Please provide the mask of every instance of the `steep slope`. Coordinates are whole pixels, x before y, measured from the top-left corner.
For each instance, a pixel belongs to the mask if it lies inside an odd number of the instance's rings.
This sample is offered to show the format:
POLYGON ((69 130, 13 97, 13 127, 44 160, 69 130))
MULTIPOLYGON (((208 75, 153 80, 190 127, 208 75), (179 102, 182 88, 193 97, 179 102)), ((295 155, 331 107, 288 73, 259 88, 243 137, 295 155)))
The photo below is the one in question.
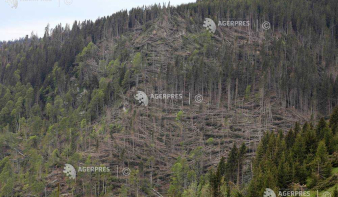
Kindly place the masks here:
POLYGON ((104 195, 139 196, 173 195, 175 188, 169 186, 170 182, 177 182, 181 190, 206 178, 205 173, 216 166, 222 157, 228 158, 231 147, 246 143, 245 163, 243 171, 243 186, 252 178, 251 159, 264 132, 281 130, 287 131, 297 122, 310 121, 329 114, 338 101, 337 58, 337 1, 324 2, 296 0, 289 4, 282 1, 268 2, 264 0, 250 1, 233 1, 199 1, 195 3, 176 7, 158 5, 134 9, 129 12, 124 11, 94 21, 75 22, 71 28, 58 26, 50 31, 48 26, 44 37, 40 39, 33 35, 15 43, 2 43, 0 54, 1 67, 0 74, 1 87, 0 119, 1 173, 0 186, 2 196, 58 195, 67 193, 82 196, 104 195), (108 166, 112 169, 111 173, 78 173, 76 181, 68 179, 62 172, 65 163, 79 166, 108 166), (207 31, 202 25, 206 17, 217 20, 250 20, 250 27, 218 27, 214 34, 207 31), (142 106, 134 98, 138 90, 148 94, 149 106, 142 106), (173 99, 152 99, 155 94, 183 94, 173 99), (189 172, 182 180, 175 180, 173 174, 189 172), (309 12, 299 13, 299 5, 307 6, 309 12), (262 28, 263 21, 270 21, 271 29, 262 28), (178 161, 182 163, 186 159, 188 165, 176 165, 178 161), (132 172, 123 175, 122 171, 129 168, 132 172))

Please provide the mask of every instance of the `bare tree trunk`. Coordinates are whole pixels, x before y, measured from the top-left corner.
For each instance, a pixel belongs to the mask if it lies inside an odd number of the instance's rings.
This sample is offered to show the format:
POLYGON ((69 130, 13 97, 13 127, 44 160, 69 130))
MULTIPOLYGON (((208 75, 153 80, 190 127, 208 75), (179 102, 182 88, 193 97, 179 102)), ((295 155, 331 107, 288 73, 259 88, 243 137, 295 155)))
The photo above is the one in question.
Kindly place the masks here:
POLYGON ((227 89, 228 97, 228 110, 232 109, 231 108, 231 80, 229 77, 228 82, 227 86, 228 85, 227 89))
POLYGON ((235 108, 237 103, 238 87, 238 78, 236 78, 236 83, 235 96, 235 108))
POLYGON ((221 100, 222 86, 222 76, 220 75, 218 83, 218 99, 217 108, 221 107, 220 106, 221 100))
POLYGON ((238 159, 238 163, 237 161, 238 164, 237 175, 237 187, 239 187, 240 177, 240 162, 238 159))

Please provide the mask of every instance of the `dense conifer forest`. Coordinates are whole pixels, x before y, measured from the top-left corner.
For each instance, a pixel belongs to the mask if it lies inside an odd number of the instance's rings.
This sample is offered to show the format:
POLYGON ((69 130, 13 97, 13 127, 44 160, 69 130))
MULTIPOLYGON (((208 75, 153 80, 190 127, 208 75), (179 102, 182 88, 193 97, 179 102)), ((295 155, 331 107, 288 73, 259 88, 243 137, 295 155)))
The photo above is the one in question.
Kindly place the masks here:
POLYGON ((338 0, 197 0, 197 2, 174 7, 169 4, 160 4, 123 11, 96 20, 76 21, 71 25, 46 26, 43 37, 32 34, 15 41, 0 43, 0 196, 129 196, 220 197, 262 196, 267 187, 277 192, 281 189, 308 190, 314 197, 316 192, 330 191, 333 197, 338 197, 338 108, 338 32, 338 0), (76 180, 69 179, 63 172, 64 164, 71 164, 75 167, 86 166, 108 166, 112 169, 111 173, 78 173, 76 180), (251 22, 249 27, 217 27, 216 33, 211 33, 202 26, 206 17, 215 21, 230 20, 243 20, 251 22), (165 99, 149 100, 149 106, 140 106, 134 98, 135 91, 142 91, 148 94, 183 94, 182 100, 165 99), (115 171, 116 166, 130 169, 130 174, 124 176, 115 171), (203 97, 203 102, 193 102, 195 94, 203 97), (263 29, 262 24, 267 21, 272 25, 269 29, 263 29))

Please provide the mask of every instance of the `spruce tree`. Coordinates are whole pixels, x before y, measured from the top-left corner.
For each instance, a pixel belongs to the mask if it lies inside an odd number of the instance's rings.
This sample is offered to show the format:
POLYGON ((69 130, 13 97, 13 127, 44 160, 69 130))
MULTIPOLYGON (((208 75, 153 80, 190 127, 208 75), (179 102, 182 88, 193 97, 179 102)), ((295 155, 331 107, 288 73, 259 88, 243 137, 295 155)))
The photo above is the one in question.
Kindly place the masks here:
MULTIPOLYGON (((330 119, 330 123, 329 125, 332 130, 333 134, 335 135, 337 133, 338 125, 338 106, 336 107, 335 108, 332 114, 331 115, 330 119)), ((336 81, 338 81, 337 79, 336 81)))

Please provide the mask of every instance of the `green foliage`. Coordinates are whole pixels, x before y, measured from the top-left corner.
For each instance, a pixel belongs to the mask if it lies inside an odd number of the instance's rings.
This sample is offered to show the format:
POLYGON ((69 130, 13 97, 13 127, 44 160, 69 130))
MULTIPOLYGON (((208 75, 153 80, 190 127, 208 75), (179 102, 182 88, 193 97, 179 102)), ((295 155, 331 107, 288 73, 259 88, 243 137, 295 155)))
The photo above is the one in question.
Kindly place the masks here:
POLYGON ((122 85, 122 87, 125 89, 123 90, 128 90, 130 89, 131 75, 131 71, 128 69, 125 74, 123 78, 122 85))
POLYGON ((338 133, 337 131, 338 129, 338 107, 336 107, 331 115, 330 120, 330 128, 332 129, 333 133, 334 134, 338 133))
POLYGON ((337 151, 337 147, 332 145, 335 138, 331 130, 324 119, 320 119, 315 129, 306 122, 301 130, 300 124, 296 124, 294 130, 290 130, 285 137, 279 134, 278 136, 272 133, 266 133, 261 142, 258 148, 256 157, 254 161, 254 174, 253 179, 250 183, 249 192, 250 196, 260 196, 264 193, 264 188, 290 188, 292 183, 307 184, 307 187, 312 188, 321 188, 326 184, 327 180, 331 178, 332 166, 330 159, 329 161, 330 154, 337 151))
POLYGON ((170 196, 182 196, 183 194, 187 196, 192 195, 192 193, 196 193, 197 191, 193 188, 196 183, 196 172, 190 168, 186 159, 181 157, 177 159, 177 161, 173 166, 171 170, 173 174, 172 174, 169 188, 168 192, 170 196), (187 189, 188 185, 190 185, 190 189, 186 192, 183 190, 187 189))
POLYGON ((251 91, 251 85, 248 85, 245 90, 245 98, 247 101, 250 97, 251 91))
MULTIPOLYGON (((73 27, 57 25, 41 39, 33 35, 19 41, 0 43, 0 82, 0 144, 2 149, 0 167, 0 196, 43 195, 41 191, 49 179, 44 176, 67 161, 92 163, 90 156, 85 162, 79 152, 99 151, 100 138, 110 134, 113 148, 124 151, 119 142, 114 141, 114 134, 138 128, 148 129, 146 124, 123 117, 123 125, 118 118, 108 116, 120 109, 110 107, 118 105, 138 83, 166 89, 210 92, 210 105, 220 97, 218 106, 222 107, 225 89, 230 94, 229 110, 233 106, 232 97, 249 100, 251 94, 256 94, 256 102, 265 101, 267 95, 272 96, 286 108, 306 113, 315 112, 326 117, 337 103, 338 95, 338 81, 332 71, 337 67, 337 1, 314 1, 294 0, 291 4, 281 0, 271 1, 262 0, 252 1, 216 1, 202 0, 195 3, 175 7, 153 6, 136 8, 128 12, 124 11, 93 21, 74 22, 73 27), (238 38, 228 45, 218 38, 225 32, 220 30, 215 34, 200 30, 203 18, 208 17, 216 20, 216 16, 225 18, 245 18, 251 21, 271 21, 272 29, 261 43, 249 41, 247 45, 238 45, 238 38), (163 16, 181 34, 172 44, 156 37, 157 21, 163 21, 163 16), (106 125, 93 130, 92 126, 104 119, 118 121, 110 125, 108 134, 106 125), (171 47, 175 50, 155 51, 160 44, 171 47), (166 73, 156 69, 164 63, 168 63, 166 73), (183 44, 177 48, 176 42, 183 44)), ((284 136, 267 133, 260 144, 253 165, 253 180, 250 184, 249 196, 262 196, 265 187, 275 188, 289 187, 292 182, 304 184, 310 178, 312 187, 320 185, 323 180, 331 177, 330 171, 337 147, 338 107, 331 114, 329 125, 323 117, 314 129, 308 125, 302 128, 298 124, 284 136)), ((210 177, 203 176, 205 151, 200 146, 191 152, 188 161, 181 157, 174 166, 170 187, 170 194, 180 196, 209 196, 210 194, 228 196, 243 195, 227 185, 230 181, 239 188, 242 183, 246 146, 237 147, 233 145, 227 160, 222 159, 215 173, 210 173, 210 177)), ((122 186, 120 196, 130 196, 131 190, 122 186)), ((183 121, 183 110, 176 113, 176 121, 183 121)), ((136 188, 137 173, 149 175, 141 170, 135 174, 132 182, 136 188)), ((151 142, 150 147, 156 153, 156 143, 151 142)), ((212 146, 214 139, 209 137, 207 145, 212 146)), ((111 181, 96 181, 94 186, 111 181)), ((250 31, 260 28, 253 24, 250 31)), ((119 159, 126 157, 126 153, 121 153, 119 159)), ((123 145, 130 142, 128 137, 123 145)), ((82 196, 93 195, 85 192, 82 196)), ((84 183, 84 187, 94 183, 84 183)), ((54 188, 55 197, 59 195, 54 188)))
POLYGON ((176 116, 176 121, 181 121, 183 116, 183 111, 179 111, 176 116))
POLYGON ((181 196, 183 191, 182 184, 183 186, 184 178, 184 174, 185 174, 188 167, 186 163, 186 160, 184 159, 179 158, 172 168, 173 175, 171 178, 171 183, 169 189, 169 194, 173 196, 181 196))
POLYGON ((79 62, 83 61, 88 58, 93 56, 96 52, 98 50, 96 46, 93 42, 91 42, 86 46, 88 47, 83 48, 82 52, 77 56, 77 62, 79 62))
POLYGON ((333 197, 338 197, 338 190, 336 186, 333 193, 333 197))
POLYGON ((139 51, 138 53, 136 53, 132 61, 133 65, 134 68, 138 70, 142 62, 142 55, 139 51))
POLYGON ((328 153, 326 145, 324 141, 320 141, 318 146, 314 162, 315 163, 317 176, 323 178, 327 178, 331 175, 331 171, 332 167, 331 164, 328 159, 329 154, 328 153))
POLYGON ((214 139, 213 138, 209 138, 206 143, 210 145, 214 142, 214 139))

